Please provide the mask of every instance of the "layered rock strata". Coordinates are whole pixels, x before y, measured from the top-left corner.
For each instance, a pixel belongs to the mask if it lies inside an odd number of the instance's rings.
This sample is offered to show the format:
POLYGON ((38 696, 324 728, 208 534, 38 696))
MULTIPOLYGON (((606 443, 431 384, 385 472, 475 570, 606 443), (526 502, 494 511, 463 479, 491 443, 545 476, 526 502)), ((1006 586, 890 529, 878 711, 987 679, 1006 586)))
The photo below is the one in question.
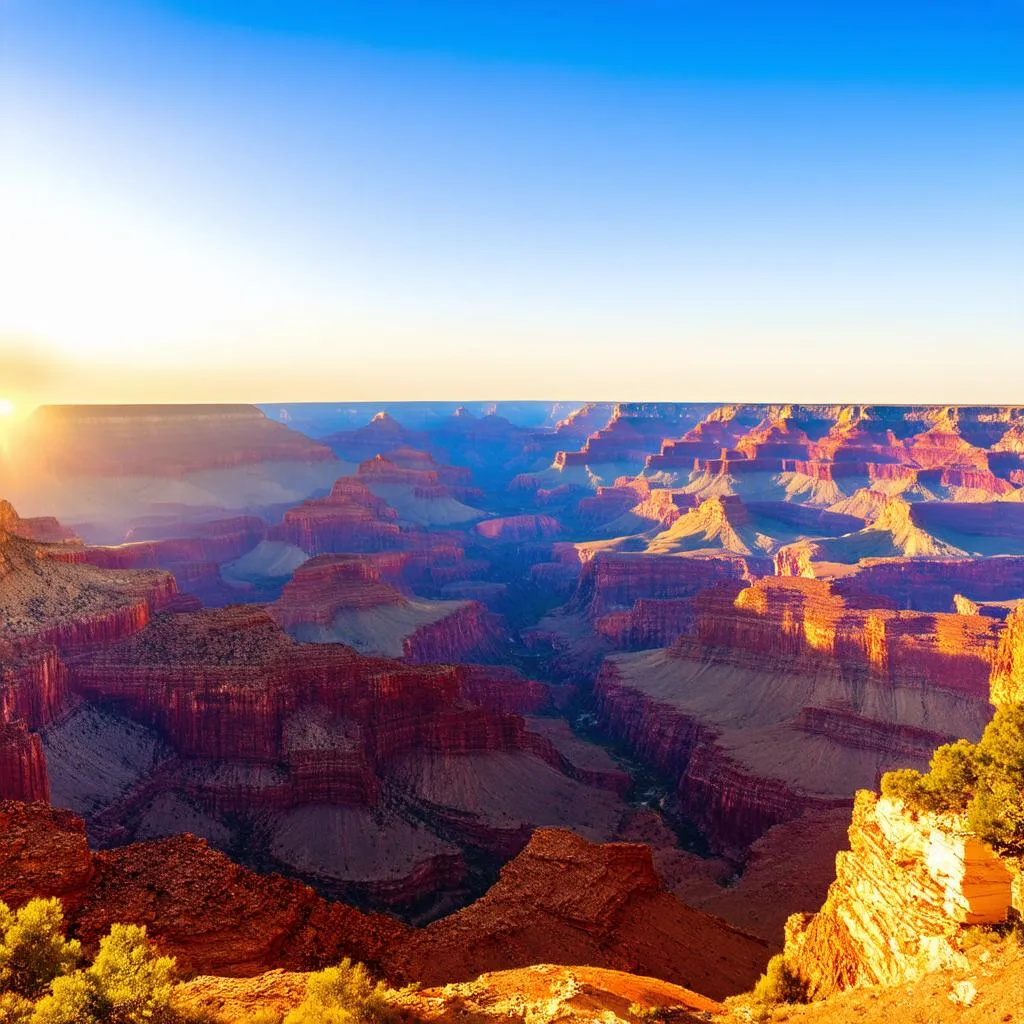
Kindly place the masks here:
POLYGON ((810 995, 820 999, 847 988, 875 985, 898 985, 916 980, 929 972, 966 964, 958 939, 964 926, 1005 922, 1012 903, 1012 875, 1007 863, 968 831, 956 816, 909 812, 902 804, 865 791, 858 795, 849 832, 850 849, 837 855, 836 878, 819 913, 794 915, 786 925, 786 964, 808 983, 810 995))
POLYGON ((754 583, 731 601, 727 592, 709 592, 696 599, 695 628, 669 649, 606 658, 594 692, 602 727, 675 782, 681 803, 722 851, 740 852, 772 825, 816 808, 842 805, 859 788, 876 785, 881 773, 896 767, 925 765, 935 745, 963 736, 976 740, 989 716, 989 675, 999 637, 999 624, 987 618, 850 609, 824 582, 771 577, 754 583))

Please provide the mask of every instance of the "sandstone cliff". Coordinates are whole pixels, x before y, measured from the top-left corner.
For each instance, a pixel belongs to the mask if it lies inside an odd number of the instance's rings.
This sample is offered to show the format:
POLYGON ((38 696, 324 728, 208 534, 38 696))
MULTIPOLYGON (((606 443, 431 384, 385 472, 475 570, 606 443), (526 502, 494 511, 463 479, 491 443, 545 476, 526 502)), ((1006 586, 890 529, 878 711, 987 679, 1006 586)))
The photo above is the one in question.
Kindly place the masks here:
POLYGON ((973 835, 956 816, 910 812, 899 803, 865 791, 858 795, 849 834, 850 850, 837 855, 836 878, 820 912, 793 916, 787 924, 785 955, 787 964, 807 982, 812 997, 823 998, 847 988, 878 984, 897 985, 916 980, 931 971, 954 968, 966 962, 958 940, 963 926, 1004 922, 1012 904, 1012 876, 1009 866, 973 835))

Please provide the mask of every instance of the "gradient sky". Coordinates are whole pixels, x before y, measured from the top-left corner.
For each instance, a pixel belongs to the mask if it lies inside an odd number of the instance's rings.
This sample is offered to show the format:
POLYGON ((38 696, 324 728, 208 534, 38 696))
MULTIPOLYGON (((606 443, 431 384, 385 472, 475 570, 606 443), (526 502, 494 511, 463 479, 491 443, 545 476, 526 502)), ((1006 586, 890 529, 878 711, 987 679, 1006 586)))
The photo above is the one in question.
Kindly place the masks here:
POLYGON ((433 0, 182 2, 139 0, 0 0, 0 399, 69 401, 541 398, 1024 402, 1024 1, 738 3, 727 0, 433 0))

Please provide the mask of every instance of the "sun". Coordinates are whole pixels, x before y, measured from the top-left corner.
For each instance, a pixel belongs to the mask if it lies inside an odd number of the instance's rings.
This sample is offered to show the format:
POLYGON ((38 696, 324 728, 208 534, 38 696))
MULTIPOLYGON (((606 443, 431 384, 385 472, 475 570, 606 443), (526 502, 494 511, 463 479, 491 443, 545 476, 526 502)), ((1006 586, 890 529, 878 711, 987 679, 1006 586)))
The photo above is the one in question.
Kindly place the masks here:
POLYGON ((4 417, 4 418, 12 416, 15 410, 14 404, 10 399, 0 398, 0 417, 4 417))

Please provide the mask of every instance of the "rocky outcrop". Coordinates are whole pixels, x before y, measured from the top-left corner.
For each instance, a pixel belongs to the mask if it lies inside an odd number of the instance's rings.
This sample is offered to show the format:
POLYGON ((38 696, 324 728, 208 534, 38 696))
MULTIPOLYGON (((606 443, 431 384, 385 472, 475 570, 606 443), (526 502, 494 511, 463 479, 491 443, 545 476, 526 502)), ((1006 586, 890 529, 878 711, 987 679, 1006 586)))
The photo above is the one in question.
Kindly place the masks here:
POLYGON ((561 531, 561 525, 555 517, 544 515, 520 515, 516 516, 487 519, 477 524, 475 528, 478 535, 488 540, 515 543, 545 539, 557 536, 561 531))
POLYGON ((501 619, 488 611, 484 605, 475 601, 462 603, 449 614, 419 626, 403 640, 403 653, 406 660, 419 664, 436 663, 449 664, 469 661, 486 662, 497 660, 502 652, 502 638, 501 619))
POLYGON ((383 499, 378 497, 360 480, 347 477, 336 481, 327 497, 309 500, 285 513, 281 524, 271 531, 272 538, 295 544, 311 555, 335 551, 348 552, 378 551, 401 546, 397 513, 383 499))
MULTIPOLYGON (((602 968, 537 964, 521 969, 486 973, 474 981, 403 993, 398 999, 402 1010, 416 1019, 434 1024, 451 1024, 467 1018, 482 1024, 491 1021, 507 1024, 516 1020, 544 1024, 593 1021, 602 1024, 634 1024, 645 1015, 670 1011, 676 1024, 700 1024, 725 1012, 722 1004, 669 982, 602 968)), ((186 1003, 229 1024, 248 1024, 259 1012, 276 1014, 278 1019, 301 1003, 306 991, 307 975, 295 972, 273 971, 251 979, 200 977, 187 982, 180 991, 186 1003)))
POLYGON ((473 905, 410 936, 395 961, 404 976, 431 984, 472 979, 484 971, 524 966, 541 961, 566 964, 588 964, 658 977, 719 997, 749 987, 768 957, 764 943, 732 928, 712 916, 689 909, 664 890, 654 870, 648 847, 619 843, 595 845, 559 828, 536 831, 526 849, 503 869, 499 882, 473 905))
POLYGON ((1010 908, 1012 876, 1007 864, 969 832, 957 816, 909 812, 902 804, 865 791, 858 795, 849 834, 850 850, 837 855, 836 878, 819 913, 793 916, 787 924, 785 954, 788 966, 807 982, 811 996, 823 998, 847 988, 874 985, 896 985, 914 981, 930 971, 948 969, 966 963, 958 939, 963 926, 1003 922, 1010 908))
POLYGON ((740 557, 712 558, 685 558, 617 552, 600 552, 583 564, 577 589, 571 604, 594 618, 614 611, 631 609, 638 599, 673 599, 693 597, 701 591, 729 581, 743 579, 748 573, 747 561, 740 557))
POLYGON ((204 841, 189 835, 98 853, 89 852, 82 821, 70 813, 39 804, 2 803, 0 813, 0 898, 15 908, 34 896, 58 896, 63 902, 70 931, 92 949, 114 922, 143 924, 162 950, 176 957, 180 970, 246 977, 277 966, 311 971, 347 956, 380 966, 390 949, 402 940, 407 930, 395 920, 322 900, 310 888, 274 875, 258 875, 239 866, 209 848, 204 841))
POLYGON ((991 678, 991 701, 995 706, 1024 701, 1024 603, 1016 607, 1007 618, 994 661, 991 678))
POLYGON ((501 650, 502 620, 476 601, 426 601, 405 596, 390 580, 398 582, 413 560, 409 551, 358 556, 342 555, 319 556, 302 565, 284 588, 280 600, 267 609, 276 621, 299 640, 346 643, 365 653, 397 657, 416 663, 451 663, 496 660, 501 650))

